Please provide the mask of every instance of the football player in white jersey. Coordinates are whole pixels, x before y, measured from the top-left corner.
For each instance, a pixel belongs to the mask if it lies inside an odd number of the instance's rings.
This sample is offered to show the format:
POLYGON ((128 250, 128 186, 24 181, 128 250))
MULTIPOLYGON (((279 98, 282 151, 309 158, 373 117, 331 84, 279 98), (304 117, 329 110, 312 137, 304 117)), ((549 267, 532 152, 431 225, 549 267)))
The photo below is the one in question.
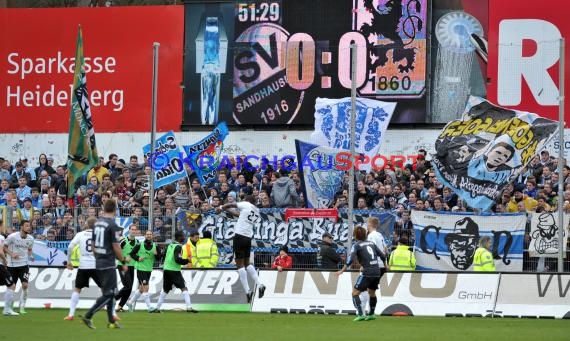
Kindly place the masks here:
POLYGON ((233 241, 234 257, 238 271, 240 281, 247 295, 247 302, 251 302, 254 292, 250 289, 248 281, 248 274, 255 282, 259 289, 259 298, 264 297, 265 286, 260 283, 256 270, 253 265, 249 263, 251 251, 251 243, 254 233, 255 225, 261 223, 261 218, 259 210, 254 204, 255 200, 252 195, 246 195, 244 201, 236 203, 227 203, 215 209, 219 213, 223 210, 227 210, 236 207, 239 211, 239 215, 235 227, 235 234, 233 241))
MULTIPOLYGON (((388 254, 387 252, 388 250, 386 245, 384 236, 379 232, 377 230, 379 226, 379 219, 376 217, 369 217, 367 221, 367 241, 373 242, 378 248, 381 251, 387 256, 388 254)), ((366 312, 366 307, 369 302, 370 297, 367 291, 362 291, 360 295, 360 299, 362 303, 362 310, 366 312)), ((386 269, 383 262, 378 262, 381 269, 381 278, 386 271, 386 269)))
MULTIPOLYGON (((15 285, 19 279, 22 284, 22 289, 19 301, 19 310, 20 314, 26 314, 25 307, 27 299, 29 274, 29 262, 34 261, 33 250, 34 239, 31 234, 31 223, 25 219, 20 222, 20 231, 10 234, 6 239, 4 243, 4 252, 7 257, 7 262, 8 270, 15 285)), ((12 296, 10 300, 10 308, 11 306, 14 292, 10 293, 7 289, 6 296, 12 296)))
POLYGON ((19 314, 15 312, 11 309, 11 300, 13 297, 15 289, 15 285, 13 281, 11 276, 7 270, 7 260, 4 253, 3 247, 5 239, 4 235, 0 234, 0 286, 6 285, 7 289, 5 296, 5 302, 3 314, 6 316, 18 316, 19 314), (10 298, 8 295, 10 292, 10 298))
POLYGON ((89 217, 86 221, 81 232, 77 233, 68 246, 68 256, 67 267, 69 270, 73 270, 73 265, 71 259, 76 247, 78 247, 79 253, 79 265, 75 280, 75 287, 72 293, 69 314, 63 319, 69 321, 73 321, 76 308, 78 303, 81 290, 89 287, 89 280, 93 279, 97 286, 101 288, 101 283, 97 275, 95 263, 95 257, 93 251, 93 245, 92 241, 93 227, 97 220, 95 217, 89 217))

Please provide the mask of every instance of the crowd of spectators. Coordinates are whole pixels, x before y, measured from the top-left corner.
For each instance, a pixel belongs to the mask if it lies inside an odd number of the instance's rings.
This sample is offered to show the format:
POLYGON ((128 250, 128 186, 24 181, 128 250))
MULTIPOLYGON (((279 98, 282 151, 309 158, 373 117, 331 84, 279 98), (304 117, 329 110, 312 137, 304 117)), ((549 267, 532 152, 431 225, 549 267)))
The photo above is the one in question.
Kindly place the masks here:
MULTIPOLYGON (((37 163, 32 166, 24 156, 13 164, 8 160, 0 157, 0 206, 12 207, 12 223, 16 230, 21 220, 31 220, 35 238, 60 241, 71 240, 78 226, 89 216, 97 216, 102 203, 111 198, 115 198, 119 204, 121 216, 133 218, 140 231, 152 229, 157 241, 163 241, 167 232, 172 228, 173 220, 177 209, 191 209, 198 213, 212 212, 217 206, 242 200, 247 195, 253 195, 259 208, 304 207, 304 199, 298 170, 285 171, 279 163, 273 168, 270 164, 263 172, 227 167, 220 170, 215 181, 203 187, 191 169, 187 167, 188 177, 157 189, 154 194, 153 223, 148 222, 150 206, 149 179, 152 169, 135 155, 131 155, 127 162, 115 154, 110 154, 107 160, 100 156, 99 164, 78 179, 74 185, 73 197, 67 198, 66 165, 54 165, 52 158, 40 153, 37 163)), ((378 171, 356 172, 354 201, 355 209, 364 210, 370 209, 393 212, 397 217, 392 243, 396 245, 400 236, 405 235, 412 246, 415 238, 410 216, 412 210, 439 211, 473 211, 449 189, 445 187, 437 178, 425 150, 420 150, 415 170, 409 164, 401 168, 395 164, 378 171)), ((508 185, 491 210, 496 213, 511 212, 531 212, 554 211, 559 207, 557 191, 558 173, 558 159, 551 157, 547 151, 543 151, 532 159, 531 163, 514 183, 508 185)), ((563 209, 570 213, 570 167, 564 165, 563 175, 565 187, 563 209)), ((337 194, 331 207, 344 208, 348 207, 348 173, 344 188, 337 194)), ((230 156, 230 161, 234 166, 237 160, 230 156)), ((527 233, 526 244, 531 240, 527 233)))

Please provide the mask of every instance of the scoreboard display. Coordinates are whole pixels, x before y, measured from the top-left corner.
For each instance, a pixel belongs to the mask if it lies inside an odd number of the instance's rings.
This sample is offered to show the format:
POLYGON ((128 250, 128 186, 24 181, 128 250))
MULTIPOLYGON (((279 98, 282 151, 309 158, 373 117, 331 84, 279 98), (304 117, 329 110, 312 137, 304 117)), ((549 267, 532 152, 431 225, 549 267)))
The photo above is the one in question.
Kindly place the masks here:
POLYGON ((183 126, 214 125, 223 120, 229 125, 261 126, 272 125, 314 125, 314 103, 317 97, 338 98, 350 96, 352 64, 356 65, 356 81, 359 97, 398 102, 392 123, 426 123, 426 54, 427 0, 337 0, 333 2, 321 0, 251 0, 220 2, 188 2, 185 6, 184 116, 183 126), (351 61, 351 44, 357 45, 356 61, 351 61))

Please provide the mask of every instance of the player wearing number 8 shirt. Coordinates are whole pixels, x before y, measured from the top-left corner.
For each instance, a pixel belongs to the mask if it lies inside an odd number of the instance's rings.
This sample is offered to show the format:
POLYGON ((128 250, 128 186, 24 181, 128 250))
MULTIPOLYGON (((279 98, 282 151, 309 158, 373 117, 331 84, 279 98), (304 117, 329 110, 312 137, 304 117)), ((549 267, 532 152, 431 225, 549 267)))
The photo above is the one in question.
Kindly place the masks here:
POLYGON ((95 256, 93 252, 93 241, 92 236, 94 226, 98 218, 90 217, 86 221, 82 231, 76 234, 68 246, 68 253, 67 269, 73 270, 73 265, 71 261, 72 254, 75 247, 78 247, 79 251, 79 268, 76 275, 75 282, 75 286, 71 296, 69 314, 63 319, 69 321, 73 321, 76 308, 81 290, 89 287, 89 280, 93 279, 97 286, 101 289, 101 282, 96 271, 96 263, 95 256))
POLYGON ((103 205, 103 214, 96 222, 92 233, 93 245, 93 251, 95 255, 97 275, 101 280, 102 288, 102 296, 98 298, 82 319, 82 320, 90 329, 95 329, 91 319, 96 312, 106 306, 109 324, 108 328, 120 328, 120 325, 114 321, 113 313, 114 297, 117 291, 117 275, 115 267, 115 259, 118 259, 123 265, 122 271, 127 271, 126 260, 122 254, 122 250, 119 243, 119 239, 122 234, 122 230, 115 222, 114 218, 116 213, 117 205, 115 199, 108 199, 103 205))
POLYGON ((248 264, 251 252, 251 243, 254 233, 255 225, 261 223, 261 217, 258 208, 254 205, 255 199, 250 195, 245 195, 245 201, 234 203, 229 203, 217 208, 218 212, 232 208, 237 208, 239 212, 238 220, 235 226, 235 235, 233 239, 234 258, 238 269, 239 278, 243 288, 247 295, 247 301, 250 302, 253 296, 254 291, 251 292, 248 281, 248 274, 255 282, 259 289, 259 298, 264 297, 265 286, 260 283, 256 270, 252 264, 248 264))
POLYGON ((386 256, 377 246, 373 241, 366 241, 366 230, 362 227, 358 226, 354 228, 353 236, 356 243, 352 246, 351 251, 346 263, 341 270, 336 273, 338 277, 357 259, 363 270, 355 282, 352 294, 352 299, 358 315, 353 321, 373 320, 375 308, 377 303, 376 292, 378 288, 379 281, 382 275, 382 271, 379 266, 379 262, 383 262, 385 267, 386 256), (360 292, 367 290, 370 297, 370 311, 368 316, 364 316, 362 305, 360 298, 360 292))

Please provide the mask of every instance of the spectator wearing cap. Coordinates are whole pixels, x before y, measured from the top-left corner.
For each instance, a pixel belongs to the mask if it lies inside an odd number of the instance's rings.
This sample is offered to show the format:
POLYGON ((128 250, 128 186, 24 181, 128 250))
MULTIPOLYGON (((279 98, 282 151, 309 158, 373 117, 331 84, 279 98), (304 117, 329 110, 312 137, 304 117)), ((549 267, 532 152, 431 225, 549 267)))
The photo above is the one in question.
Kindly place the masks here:
POLYGON ((524 204, 526 211, 534 211, 538 203, 534 198, 524 195, 524 191, 525 187, 523 184, 517 184, 514 188, 514 194, 507 206, 507 212, 517 212, 519 211, 517 206, 519 202, 525 203, 524 204))
POLYGON ((227 196, 226 199, 226 203, 233 203, 237 202, 237 193, 234 191, 230 191, 227 196))
POLYGON ((17 210, 18 217, 20 221, 24 220, 28 220, 29 221, 33 218, 35 209, 32 204, 32 201, 30 197, 26 197, 23 201, 23 207, 17 210))
POLYGON ((271 269, 276 269, 280 272, 284 269, 291 269, 293 265, 293 258, 288 254, 288 250, 289 250, 287 245, 282 245, 279 250, 279 254, 277 256, 274 260, 271 266, 271 269))
POLYGON ((325 231, 322 236, 322 242, 319 249, 319 257, 321 260, 321 268, 325 270, 338 270, 341 262, 341 258, 340 256, 333 247, 333 238, 331 234, 325 231))
POLYGON ((19 159, 22 164, 24 169, 24 171, 30 175, 30 181, 35 181, 36 179, 36 174, 33 168, 30 167, 28 163, 28 159, 27 157, 23 157, 19 159))
POLYGON ((18 161, 15 165, 15 169, 13 170, 10 182, 11 187, 18 187, 18 180, 21 178, 26 178, 28 184, 31 180, 31 175, 25 171, 25 169, 22 162, 18 161))
POLYGON ((94 184, 90 182, 86 187, 86 197, 89 198, 89 202, 90 206, 101 206, 101 198, 96 192, 97 188, 94 184))
POLYGON ((48 164, 48 159, 46 155, 46 154, 41 153, 38 158, 39 166, 35 168, 34 173, 36 174, 36 178, 38 178, 39 180, 42 171, 46 171, 49 175, 55 174, 55 170, 48 164))

